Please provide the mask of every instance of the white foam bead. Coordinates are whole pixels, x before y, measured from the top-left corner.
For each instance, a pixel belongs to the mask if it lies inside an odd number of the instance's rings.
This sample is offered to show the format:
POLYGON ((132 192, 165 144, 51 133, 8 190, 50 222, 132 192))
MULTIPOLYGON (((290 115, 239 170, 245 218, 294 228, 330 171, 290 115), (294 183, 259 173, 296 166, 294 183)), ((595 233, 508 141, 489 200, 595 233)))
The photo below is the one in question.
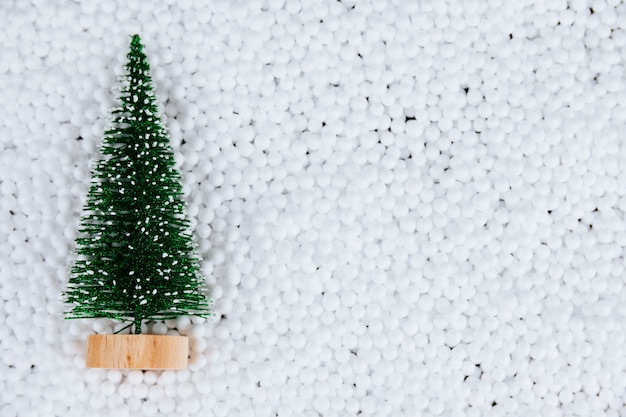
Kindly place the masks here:
POLYGON ((144 374, 144 383, 148 385, 152 385, 156 383, 158 378, 156 372, 152 371, 145 371, 144 374))
POLYGON ((138 370, 133 370, 128 373, 126 380, 131 384, 135 385, 139 384, 143 382, 143 372, 138 370))
POLYGON ((109 370, 107 373, 107 378, 110 382, 115 383, 117 383, 121 381, 122 379, 122 373, 118 370, 114 370, 109 370))
POLYGON ((107 396, 112 395, 115 391, 115 384, 111 381, 105 381, 101 386, 100 390, 103 395, 107 396))
POLYGON ((95 332, 99 334, 109 334, 113 332, 111 325, 111 324, 108 320, 104 319, 99 319, 94 322, 92 327, 95 332))
POLYGON ((215 265, 219 265, 223 264, 226 258, 226 256, 223 250, 217 248, 213 248, 209 253, 208 259, 215 265))
POLYGON ((144 399, 148 396, 149 390, 148 386, 143 384, 139 384, 134 387, 133 392, 133 396, 136 398, 144 399))
POLYGON ((167 326, 163 323, 156 323, 152 326, 151 333, 157 335, 162 335, 166 334, 168 330, 167 326))
POLYGON ((176 380, 176 374, 172 371, 164 371, 160 376, 158 379, 157 384, 161 385, 162 386, 166 386, 174 384, 176 380))
POLYGON ((179 397, 185 399, 190 397, 194 392, 194 388, 192 384, 187 382, 179 385, 177 391, 179 397))
POLYGON ((178 331, 185 331, 185 332, 189 330, 191 326, 191 321, 189 317, 187 316, 180 316, 176 319, 175 324, 175 326, 178 331))
POLYGON ((148 416, 148 417, 157 415, 159 409, 158 405, 155 402, 148 400, 141 405, 141 411, 143 415, 148 416))
POLYGON ((103 395, 98 393, 95 393, 90 396, 89 401, 89 405, 94 409, 100 409, 104 407, 106 403, 106 399, 103 395))
POLYGON ((163 397, 158 400, 158 401, 157 405, 160 412, 166 415, 171 415, 172 413, 176 408, 176 403, 173 398, 163 397))
POLYGON ((123 398, 130 398, 133 394, 133 386, 129 383, 125 382, 118 386, 118 391, 119 395, 123 398))

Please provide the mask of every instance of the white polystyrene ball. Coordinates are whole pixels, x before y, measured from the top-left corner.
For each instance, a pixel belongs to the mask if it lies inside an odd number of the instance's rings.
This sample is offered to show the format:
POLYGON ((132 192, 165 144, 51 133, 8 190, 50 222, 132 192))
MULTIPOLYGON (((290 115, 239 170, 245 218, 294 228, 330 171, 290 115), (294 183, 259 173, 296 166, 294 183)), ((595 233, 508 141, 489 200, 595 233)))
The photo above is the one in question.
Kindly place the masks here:
POLYGON ((143 372, 139 370, 133 370, 128 373, 127 377, 127 381, 131 384, 135 385, 139 384, 143 382, 143 372))
POLYGON ((151 333, 157 335, 162 335, 166 334, 168 330, 167 326, 163 323, 157 322, 159 323, 156 323, 152 326, 151 333))
POLYGON ((158 410, 162 413, 166 415, 170 415, 175 409, 176 407, 176 403, 174 399, 172 398, 163 398, 158 401, 158 410))

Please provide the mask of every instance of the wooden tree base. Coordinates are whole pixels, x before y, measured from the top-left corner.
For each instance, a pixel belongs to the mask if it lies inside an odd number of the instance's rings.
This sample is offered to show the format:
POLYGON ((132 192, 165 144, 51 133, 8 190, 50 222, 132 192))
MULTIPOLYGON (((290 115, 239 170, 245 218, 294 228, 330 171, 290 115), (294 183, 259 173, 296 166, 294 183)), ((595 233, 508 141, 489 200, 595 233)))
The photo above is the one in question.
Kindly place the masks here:
POLYGON ((87 341, 86 368, 100 368, 161 370, 170 369, 186 369, 188 365, 188 337, 180 336, 143 335, 110 334, 106 335, 89 335, 87 341))

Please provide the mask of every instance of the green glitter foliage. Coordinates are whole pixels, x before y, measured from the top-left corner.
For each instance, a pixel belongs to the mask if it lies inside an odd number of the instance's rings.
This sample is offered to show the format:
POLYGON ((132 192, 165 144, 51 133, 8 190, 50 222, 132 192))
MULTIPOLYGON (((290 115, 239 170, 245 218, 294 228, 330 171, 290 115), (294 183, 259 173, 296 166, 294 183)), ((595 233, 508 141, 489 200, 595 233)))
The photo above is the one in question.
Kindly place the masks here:
POLYGON ((121 106, 113 111, 113 120, 110 128, 106 131, 101 149, 102 157, 96 162, 77 238, 77 260, 73 263, 68 287, 64 294, 66 303, 71 307, 66 313, 66 318, 90 318, 103 317, 131 322, 137 334, 141 333, 141 321, 171 319, 184 315, 209 316, 211 311, 199 265, 196 246, 189 231, 190 225, 186 218, 180 175, 176 170, 173 152, 166 130, 162 127, 150 75, 150 69, 139 35, 134 35, 131 40, 124 87, 121 92, 121 106))

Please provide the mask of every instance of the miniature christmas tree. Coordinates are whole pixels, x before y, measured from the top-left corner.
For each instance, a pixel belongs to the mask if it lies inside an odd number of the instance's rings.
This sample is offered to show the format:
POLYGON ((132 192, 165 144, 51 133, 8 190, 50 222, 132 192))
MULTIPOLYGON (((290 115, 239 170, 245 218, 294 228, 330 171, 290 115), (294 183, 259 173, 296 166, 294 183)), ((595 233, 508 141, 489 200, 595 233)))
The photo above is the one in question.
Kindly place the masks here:
POLYGON ((134 35, 131 40, 124 87, 121 92, 121 106, 113 111, 113 120, 110 128, 106 131, 101 149, 102 157, 94 166, 91 185, 81 221, 77 241, 77 259, 73 264, 65 299, 71 307, 66 318, 90 318, 103 317, 130 322, 136 334, 141 334, 141 321, 171 319, 182 315, 209 316, 210 311, 195 245, 189 230, 191 226, 186 218, 180 176, 175 167, 173 152, 167 132, 161 123, 150 74, 150 69, 139 35, 134 35))

